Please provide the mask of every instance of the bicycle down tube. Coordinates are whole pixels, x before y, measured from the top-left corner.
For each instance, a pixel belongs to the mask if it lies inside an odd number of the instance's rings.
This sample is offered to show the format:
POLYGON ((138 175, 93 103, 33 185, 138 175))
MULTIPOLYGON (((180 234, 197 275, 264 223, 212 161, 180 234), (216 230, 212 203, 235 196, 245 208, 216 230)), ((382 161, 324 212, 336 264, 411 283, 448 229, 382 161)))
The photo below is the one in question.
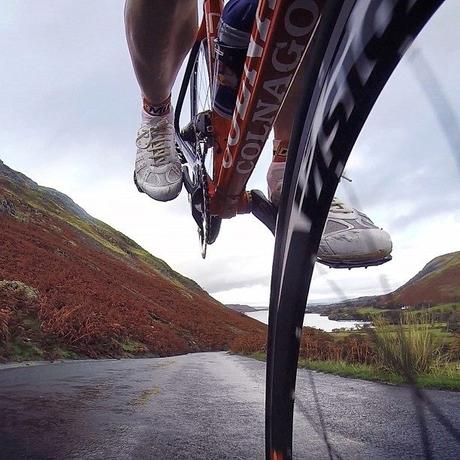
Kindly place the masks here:
MULTIPOLYGON (((214 166, 215 176, 209 186, 210 206, 211 214, 226 218, 232 217, 239 213, 250 212, 249 200, 245 187, 254 169, 293 78, 319 19, 320 10, 315 2, 302 0, 261 0, 258 6, 242 78, 240 83, 235 110, 231 121, 222 117, 213 111, 212 118, 214 133, 214 166)), ((213 25, 213 29, 207 28, 208 44, 215 38, 215 19, 220 11, 221 2, 210 0, 205 5, 206 22, 213 25)))

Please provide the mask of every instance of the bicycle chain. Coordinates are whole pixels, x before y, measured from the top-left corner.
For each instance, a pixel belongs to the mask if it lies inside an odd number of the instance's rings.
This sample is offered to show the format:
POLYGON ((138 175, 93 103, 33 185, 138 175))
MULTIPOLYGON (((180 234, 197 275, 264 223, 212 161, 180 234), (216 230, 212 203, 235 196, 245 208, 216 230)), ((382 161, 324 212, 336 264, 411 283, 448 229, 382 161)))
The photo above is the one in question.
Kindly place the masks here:
POLYGON ((200 237, 201 241, 201 253, 203 258, 207 257, 206 256, 206 251, 209 238, 210 221, 209 204, 208 181, 207 174, 205 166, 205 155, 200 151, 200 177, 201 181, 200 185, 202 190, 202 225, 200 237))

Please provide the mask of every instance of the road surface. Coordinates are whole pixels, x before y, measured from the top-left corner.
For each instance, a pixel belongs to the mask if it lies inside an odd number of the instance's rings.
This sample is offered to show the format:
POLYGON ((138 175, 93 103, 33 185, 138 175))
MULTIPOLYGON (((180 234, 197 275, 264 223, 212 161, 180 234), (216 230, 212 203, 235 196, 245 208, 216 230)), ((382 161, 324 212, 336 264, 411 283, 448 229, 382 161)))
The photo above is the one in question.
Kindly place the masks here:
MULTIPOLYGON (((57 362, 18 367, 0 366, 0 459, 264 459, 264 388, 265 364, 251 359, 222 353, 200 353, 168 358, 57 362)), ((351 459, 406 458, 422 458, 423 454, 414 407, 407 388, 348 379, 300 370, 298 378, 297 405, 295 423, 294 458, 309 459, 336 458, 351 459), (312 392, 312 381, 316 391, 312 392)), ((434 418, 427 415, 434 458, 458 458, 460 446, 434 418)), ((430 391, 429 395, 458 429, 460 425, 460 393, 430 391)))

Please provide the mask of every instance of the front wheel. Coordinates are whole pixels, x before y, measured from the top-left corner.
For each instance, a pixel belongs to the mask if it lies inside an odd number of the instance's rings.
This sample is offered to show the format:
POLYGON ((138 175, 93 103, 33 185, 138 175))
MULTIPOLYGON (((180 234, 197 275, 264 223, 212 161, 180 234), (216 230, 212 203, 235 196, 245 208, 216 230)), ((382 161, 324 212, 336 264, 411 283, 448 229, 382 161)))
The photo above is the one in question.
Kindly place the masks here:
POLYGON ((374 2, 367 0, 327 3, 309 51, 310 62, 302 99, 290 143, 277 227, 271 286, 267 356, 266 420, 266 459, 288 459, 292 457, 292 440, 294 401, 297 366, 305 308, 318 248, 333 197, 350 152, 366 119, 379 94, 408 45, 443 1, 437 0, 415 0, 411 2, 389 0, 374 2))

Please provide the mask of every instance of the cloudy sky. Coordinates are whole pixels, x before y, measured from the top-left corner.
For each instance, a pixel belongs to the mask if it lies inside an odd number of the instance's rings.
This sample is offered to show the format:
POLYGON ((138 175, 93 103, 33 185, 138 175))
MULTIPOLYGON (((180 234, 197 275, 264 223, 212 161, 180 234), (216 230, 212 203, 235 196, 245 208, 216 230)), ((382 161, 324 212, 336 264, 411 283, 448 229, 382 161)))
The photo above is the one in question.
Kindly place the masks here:
MULTIPOLYGON (((201 259, 195 225, 190 215, 185 191, 172 203, 157 203, 138 193, 132 182, 135 151, 134 141, 140 118, 140 98, 125 42, 123 20, 123 0, 2 0, 0 24, 0 158, 9 166, 23 172, 41 184, 55 188, 67 194, 91 214, 125 233, 155 255, 164 259, 175 269, 194 279, 217 298, 226 303, 268 304, 273 237, 252 215, 223 222, 220 238, 208 250, 207 260, 201 259)), ((348 271, 317 267, 310 297, 315 302, 377 293, 400 286, 434 256, 460 249, 460 146, 452 147, 447 140, 426 91, 422 90, 420 79, 430 88, 429 95, 443 115, 447 115, 441 96, 423 68, 416 71, 408 58, 395 74, 386 88, 356 145, 346 172, 353 182, 340 185, 338 195, 367 213, 374 222, 391 233, 394 245, 393 261, 381 267, 348 271), (340 294, 333 288, 340 285, 340 294)), ((434 74, 458 119, 460 104, 459 78, 460 2, 448 0, 415 43, 434 74)), ((251 188, 266 189, 265 178, 271 155, 267 146, 251 181, 251 188)))

